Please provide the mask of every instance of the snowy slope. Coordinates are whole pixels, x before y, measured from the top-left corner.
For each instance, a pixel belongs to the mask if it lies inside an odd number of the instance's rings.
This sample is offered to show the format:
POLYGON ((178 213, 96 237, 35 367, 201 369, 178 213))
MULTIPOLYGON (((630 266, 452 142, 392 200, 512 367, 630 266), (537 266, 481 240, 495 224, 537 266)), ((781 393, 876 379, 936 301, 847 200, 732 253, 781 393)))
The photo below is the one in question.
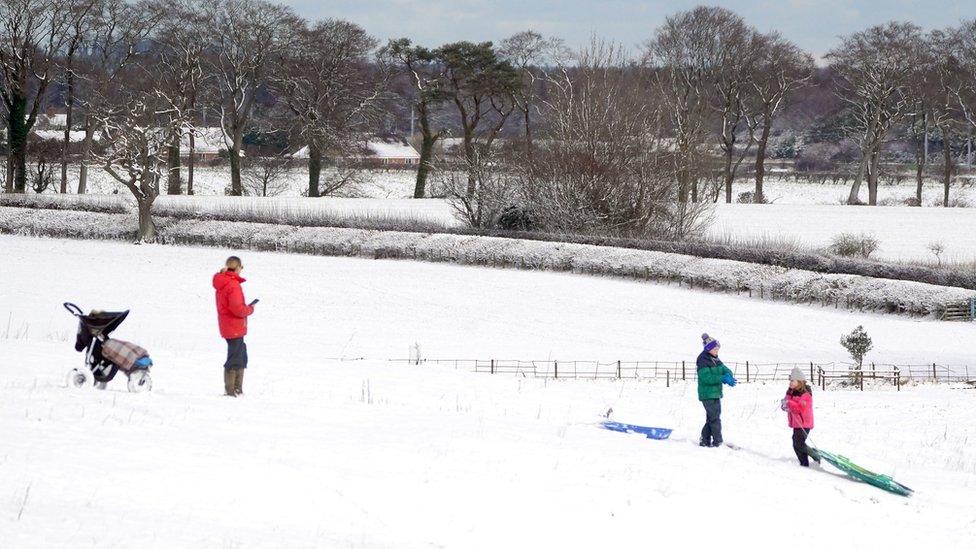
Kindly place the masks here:
POLYGON ((710 542, 733 546, 778 547, 802 530, 805 545, 968 548, 976 522, 973 390, 924 385, 899 392, 816 392, 817 422, 814 439, 823 447, 879 468, 918 491, 907 500, 826 472, 802 470, 794 464, 785 419, 777 407, 783 385, 738 385, 724 399, 726 437, 746 450, 701 449, 693 445, 703 415, 692 384, 669 387, 633 381, 559 382, 469 373, 441 367, 394 365, 379 359, 406 356, 409 344, 420 341, 426 356, 613 358, 693 358, 703 328, 722 339, 725 358, 839 360, 838 332, 862 322, 875 338, 879 360, 964 362, 973 356, 962 344, 974 328, 779 304, 601 278, 402 262, 248 253, 243 255, 248 298, 261 297, 248 340, 252 360, 241 401, 219 397, 222 343, 217 337, 208 278, 230 251, 0 237, 0 450, 0 537, 3 547, 628 547, 710 542), (152 394, 130 395, 117 380, 104 392, 73 392, 62 387, 65 370, 82 359, 71 347, 75 324, 59 304, 72 299, 84 307, 133 308, 117 335, 148 347, 157 363, 152 394), (672 441, 660 442, 596 429, 591 425, 609 405, 621 420, 676 428, 672 441), (370 360, 347 362, 326 359, 365 356, 370 360))

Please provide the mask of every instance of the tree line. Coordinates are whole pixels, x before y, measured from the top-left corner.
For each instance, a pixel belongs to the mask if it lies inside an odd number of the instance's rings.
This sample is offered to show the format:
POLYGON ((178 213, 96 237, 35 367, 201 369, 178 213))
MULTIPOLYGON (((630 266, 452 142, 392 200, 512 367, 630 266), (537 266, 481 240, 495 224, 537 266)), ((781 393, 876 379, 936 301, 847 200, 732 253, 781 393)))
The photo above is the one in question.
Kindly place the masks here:
POLYGON ((976 124, 976 20, 927 33, 911 23, 893 22, 844 36, 819 68, 809 54, 777 32, 762 33, 732 11, 712 6, 670 14, 634 52, 598 36, 574 51, 559 39, 528 30, 494 43, 464 41, 432 47, 397 38, 382 44, 354 22, 332 19, 308 21, 282 5, 259 0, 0 0, 0 111, 6 126, 8 154, 4 190, 26 192, 30 134, 47 106, 61 106, 67 116, 60 156, 60 193, 68 192, 68 161, 80 164, 76 193, 87 192, 89 167, 99 167, 129 189, 139 202, 141 235, 152 238, 151 204, 162 188, 170 194, 193 193, 195 138, 200 127, 219 126, 229 160, 230 194, 243 195, 242 154, 247 139, 259 134, 282 150, 308 149, 308 196, 319 196, 335 187, 321 175, 359 153, 368 136, 390 131, 402 133, 407 120, 416 121, 420 159, 413 196, 427 197, 432 179, 471 226, 586 232, 619 236, 687 236, 702 219, 703 203, 734 200, 732 183, 746 171, 756 184, 748 199, 762 204, 769 157, 797 157, 799 146, 774 136, 792 131, 806 140, 835 144, 833 157, 850 164, 854 177, 848 202, 857 203, 866 184, 868 204, 876 204, 879 177, 889 156, 911 150, 917 171, 919 200, 931 143, 941 144, 945 205, 962 145, 976 124), (72 156, 72 131, 83 135, 72 156), (449 136, 448 154, 436 154, 449 136), (185 182, 181 161, 188 158, 185 182))

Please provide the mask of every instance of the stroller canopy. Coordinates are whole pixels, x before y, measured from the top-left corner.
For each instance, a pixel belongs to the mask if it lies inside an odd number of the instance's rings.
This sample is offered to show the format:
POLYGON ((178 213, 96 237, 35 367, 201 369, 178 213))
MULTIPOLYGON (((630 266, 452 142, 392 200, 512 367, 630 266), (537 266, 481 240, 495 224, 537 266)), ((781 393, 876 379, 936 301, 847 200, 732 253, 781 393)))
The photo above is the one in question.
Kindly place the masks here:
POLYGON ((129 310, 118 312, 107 312, 94 310, 88 315, 82 314, 81 309, 69 303, 64 306, 79 319, 79 327, 75 347, 78 352, 88 347, 94 338, 101 336, 107 336, 119 326, 129 314, 129 310))

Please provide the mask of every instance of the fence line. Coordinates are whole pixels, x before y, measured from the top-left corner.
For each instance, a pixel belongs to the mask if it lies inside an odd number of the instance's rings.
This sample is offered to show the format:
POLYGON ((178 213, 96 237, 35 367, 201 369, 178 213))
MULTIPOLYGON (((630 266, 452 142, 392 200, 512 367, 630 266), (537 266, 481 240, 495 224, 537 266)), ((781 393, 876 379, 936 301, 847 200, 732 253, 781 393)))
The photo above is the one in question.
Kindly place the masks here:
MULTIPOLYGON (((512 360, 485 359, 388 359, 388 361, 421 365, 426 364, 446 365, 479 373, 516 375, 525 377, 563 379, 643 379, 664 380, 669 387, 672 381, 698 380, 694 361, 610 361, 512 360)), ((801 368, 809 382, 825 388, 829 383, 836 382, 863 387, 866 380, 888 382, 898 387, 907 382, 967 382, 976 379, 976 366, 971 375, 969 366, 951 367, 935 364, 898 365, 866 362, 861 370, 849 363, 817 363, 813 362, 793 363, 757 363, 747 361, 726 363, 738 381, 747 383, 786 380, 794 368, 801 368)))

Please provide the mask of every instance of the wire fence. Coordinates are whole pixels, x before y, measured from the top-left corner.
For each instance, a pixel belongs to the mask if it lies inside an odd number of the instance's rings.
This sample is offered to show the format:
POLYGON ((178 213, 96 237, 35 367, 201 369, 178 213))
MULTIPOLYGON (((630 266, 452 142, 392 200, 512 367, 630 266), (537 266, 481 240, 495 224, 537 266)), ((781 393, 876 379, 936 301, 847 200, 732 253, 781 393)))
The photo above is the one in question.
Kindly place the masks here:
MULTIPOLYGON (((848 363, 762 363, 746 362, 725 362, 738 382, 750 382, 787 381, 794 368, 800 368, 807 376, 808 381, 824 388, 832 384, 859 387, 862 391, 865 383, 890 383, 900 389, 901 385, 912 382, 946 383, 973 382, 976 378, 976 366, 971 375, 969 365, 952 367, 935 364, 896 365, 866 362, 862 367, 848 363)), ((415 359, 393 359, 389 361, 422 365, 426 364, 445 365, 479 373, 553 379, 632 379, 663 380, 669 387, 671 382, 697 380, 696 363, 685 361, 591 361, 464 359, 415 359)))

